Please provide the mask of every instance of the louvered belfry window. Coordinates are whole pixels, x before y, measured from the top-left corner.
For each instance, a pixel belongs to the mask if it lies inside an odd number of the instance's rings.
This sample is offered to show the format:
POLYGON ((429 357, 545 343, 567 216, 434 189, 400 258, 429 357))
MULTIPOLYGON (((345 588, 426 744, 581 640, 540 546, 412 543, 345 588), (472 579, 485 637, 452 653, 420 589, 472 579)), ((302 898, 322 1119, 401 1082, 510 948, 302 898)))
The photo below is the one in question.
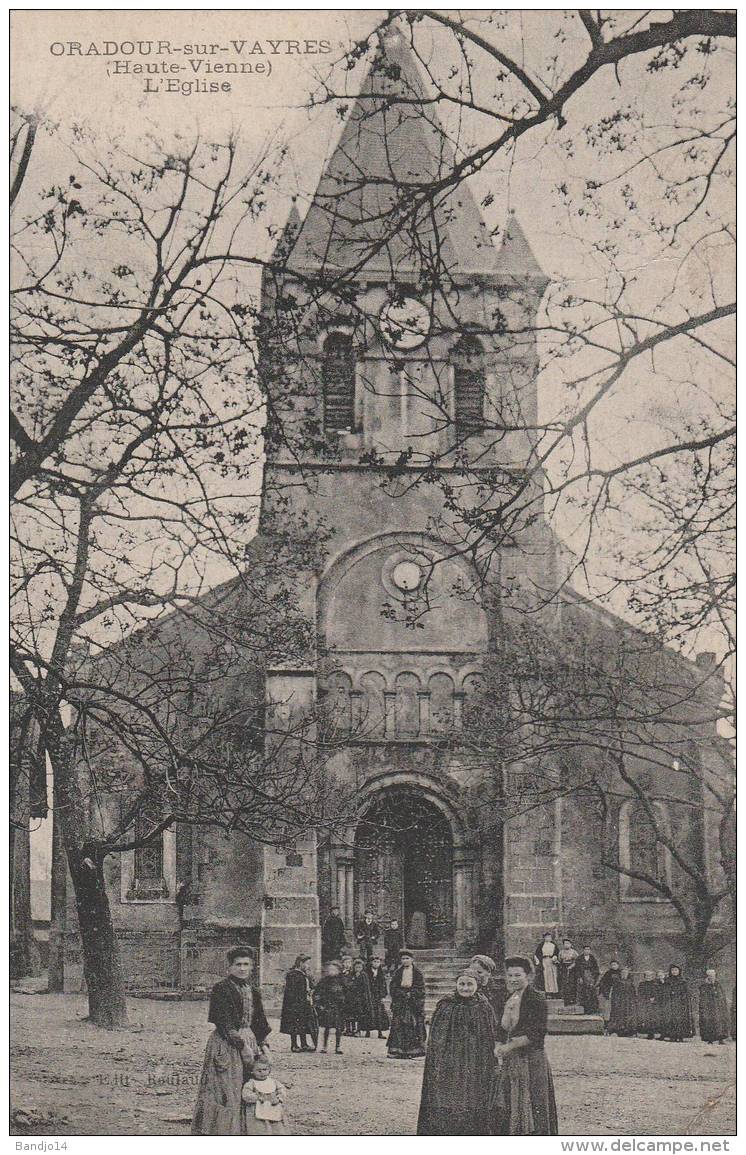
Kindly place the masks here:
POLYGON ((338 431, 354 429, 355 413, 355 356, 352 337, 350 334, 336 332, 329 335, 324 343, 323 364, 324 426, 326 431, 338 431))
POLYGON ((452 353, 454 371, 455 419, 457 426, 479 426, 483 424, 484 416, 485 372, 483 350, 477 339, 470 336, 463 336, 455 346, 452 353))

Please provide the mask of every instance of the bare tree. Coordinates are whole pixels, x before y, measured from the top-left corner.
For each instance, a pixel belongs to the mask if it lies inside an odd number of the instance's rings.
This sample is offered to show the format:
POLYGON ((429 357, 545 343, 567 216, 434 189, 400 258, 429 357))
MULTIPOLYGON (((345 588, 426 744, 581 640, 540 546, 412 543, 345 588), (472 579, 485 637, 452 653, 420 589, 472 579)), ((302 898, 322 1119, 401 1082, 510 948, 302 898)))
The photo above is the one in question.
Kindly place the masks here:
MULTIPOLYGON (((256 674, 278 646, 286 655, 305 643, 307 631, 276 574, 297 564, 286 540, 249 552, 258 509, 264 400, 256 366, 257 275, 253 290, 244 269, 261 267, 259 226, 270 170, 262 156, 245 172, 237 173, 237 144, 183 143, 178 153, 153 138, 143 139, 136 156, 122 144, 27 122, 19 126, 13 249, 12 671, 41 753, 53 768, 55 820, 61 824, 78 915, 92 1022, 114 1027, 125 1018, 124 986, 103 872, 106 856, 150 842, 176 822, 208 823, 278 841, 302 827, 324 823, 332 795, 314 740, 314 718, 270 720, 256 674), (65 173, 45 186, 44 172, 65 173)), ((314 526, 309 554, 323 539, 314 526)))

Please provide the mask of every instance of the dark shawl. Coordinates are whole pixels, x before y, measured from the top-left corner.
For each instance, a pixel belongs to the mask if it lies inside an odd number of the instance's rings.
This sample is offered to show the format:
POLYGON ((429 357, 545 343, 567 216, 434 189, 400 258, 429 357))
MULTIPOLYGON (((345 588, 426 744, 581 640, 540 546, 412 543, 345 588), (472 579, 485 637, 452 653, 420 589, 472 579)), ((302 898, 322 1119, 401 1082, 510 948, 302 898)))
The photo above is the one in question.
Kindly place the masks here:
POLYGON ((721 984, 717 982, 711 983, 706 981, 699 986, 699 1028, 701 1039, 706 1042, 718 1042, 728 1037, 729 1033, 729 1019, 727 1002, 721 984))
POLYGON ((673 1039, 691 1038, 694 1034, 694 1028, 691 1004, 687 983, 681 975, 675 976, 669 974, 665 981, 666 993, 666 1008, 668 1021, 666 1027, 666 1034, 673 1039))
POLYGON ((312 1029, 314 1015, 308 996, 313 987, 311 980, 300 968, 292 968, 286 976, 281 1015, 280 1031, 284 1034, 294 1035, 305 1033, 312 1029))
POLYGON ((326 975, 315 986, 313 997, 319 1023, 323 1027, 342 1029, 345 1014, 345 987, 339 975, 326 975))
MULTIPOLYGON (((531 987, 527 987, 523 994, 517 1023, 512 1033, 512 1037, 526 1036, 529 1040, 529 1049, 543 1049, 545 1036, 547 1032, 548 1010, 546 999, 531 987)), ((508 1041, 508 1035, 499 1022, 498 1027, 498 1035, 499 1041, 504 1042, 508 1041)))
POLYGON ((622 1035, 630 1035, 636 1033, 638 1022, 637 1000, 635 986, 631 977, 621 977, 619 981, 612 986, 611 991, 610 1017, 608 1024, 608 1032, 622 1035))
POLYGON ((351 986, 351 1002, 355 1012, 351 1016, 357 1024, 359 1029, 370 1030, 375 1024, 374 1010, 369 978, 366 971, 362 970, 354 976, 351 986))
POLYGON ((345 927, 341 917, 334 915, 329 915, 324 922, 321 934, 324 961, 329 961, 337 957, 339 951, 344 947, 346 939, 345 927))
POLYGON ((648 1034, 654 1034, 660 1030, 661 1018, 659 1008, 658 981, 648 979, 640 982, 637 989, 638 1025, 640 1032, 648 1034))
POLYGON ((405 1003, 409 1003, 419 1011, 424 1011, 425 997, 425 982, 423 974, 417 967, 413 965, 413 979, 411 988, 406 988, 402 991, 401 982, 403 968, 400 966, 391 978, 390 989, 392 1011, 397 1007, 401 1008, 405 1003))
POLYGON ((417 1135, 489 1135, 491 1130, 490 1105, 493 1097, 495 1072, 494 1047, 497 1036, 497 1021, 493 1010, 486 998, 479 994, 466 999, 456 994, 440 1001, 433 1015, 427 1047, 417 1130, 417 1135))
POLYGON ((599 994, 607 998, 611 995, 612 989, 622 980, 621 970, 613 970, 610 968, 605 972, 600 981, 598 989, 599 994))
MULTIPOLYGON (((214 985, 210 998, 208 1019, 228 1041, 232 1041, 230 1032, 239 1030, 241 1024, 243 1009, 243 999, 239 983, 230 978, 224 978, 214 985)), ((250 1026, 258 1042, 261 1046, 271 1032, 264 1010, 261 994, 257 987, 252 987, 252 1012, 250 1026)))

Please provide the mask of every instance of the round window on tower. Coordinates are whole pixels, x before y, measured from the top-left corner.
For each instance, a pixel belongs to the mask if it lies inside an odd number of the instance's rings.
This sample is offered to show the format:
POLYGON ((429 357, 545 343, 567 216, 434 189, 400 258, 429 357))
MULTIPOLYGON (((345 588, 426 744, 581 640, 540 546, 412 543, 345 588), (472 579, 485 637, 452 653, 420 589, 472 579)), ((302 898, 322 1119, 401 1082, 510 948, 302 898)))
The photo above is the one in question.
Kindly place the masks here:
POLYGON ((393 569, 391 576, 393 582, 398 589, 404 593, 410 593, 415 591, 420 585, 422 581, 422 572, 418 564, 412 561, 401 561, 393 569))

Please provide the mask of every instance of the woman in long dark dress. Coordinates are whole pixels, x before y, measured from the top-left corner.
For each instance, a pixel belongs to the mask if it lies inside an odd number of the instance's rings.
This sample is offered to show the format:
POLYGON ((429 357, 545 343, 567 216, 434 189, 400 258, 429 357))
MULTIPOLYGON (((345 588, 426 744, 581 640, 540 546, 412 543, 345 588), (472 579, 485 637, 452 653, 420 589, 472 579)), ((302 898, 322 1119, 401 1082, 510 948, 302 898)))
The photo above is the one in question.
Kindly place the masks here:
MULTIPOLYGON (((373 1007, 373 1019, 371 1029, 377 1030, 379 1040, 385 1037, 384 1033, 389 1027, 389 1018, 383 1001, 388 993, 388 986, 385 973, 382 966, 380 957, 373 956, 368 966, 367 971, 373 1007)), ((369 1029, 366 1033, 367 1038, 370 1033, 369 1029)))
POLYGON ((321 1052, 326 1054, 330 1032, 335 1031, 335 1054, 343 1054, 340 1044, 345 1018, 345 1009, 346 989, 341 977, 341 968, 337 962, 329 962, 325 969, 325 973, 314 989, 314 1007, 317 1015, 319 1026, 323 1031, 321 1052))
POLYGON ((598 986, 601 1010, 607 1030, 609 1030, 609 1023, 611 1016, 611 997, 613 988, 621 981, 621 964, 615 959, 610 962, 609 966, 602 976, 598 986))
POLYGON ((356 1025, 356 1033, 365 1032, 369 1035, 375 1019, 371 990, 365 960, 359 957, 353 961, 353 976, 351 986, 351 999, 353 1010, 353 1018, 356 1025))
POLYGON ((498 1024, 493 1010, 487 999, 479 993, 478 977, 468 970, 457 979, 455 992, 438 1003, 431 1021, 424 1070, 417 1133, 421 1136, 474 1136, 491 1134, 491 1113, 495 1079, 494 1048, 498 1035, 498 1024))
POLYGON ((721 985, 718 981, 715 969, 707 968, 705 981, 699 986, 699 1030, 701 1039, 709 1043, 716 1042, 723 1044, 729 1034, 729 1018, 727 1001, 721 985))
POLYGON ((526 958, 514 957, 506 959, 508 997, 499 1026, 499 1041, 494 1050, 500 1067, 497 1081, 493 1114, 495 1135, 558 1135, 557 1113, 551 1068, 544 1050, 544 1042, 547 1030, 547 1003, 543 996, 529 986, 530 964, 526 958))
POLYGON ((610 994, 610 1016, 608 1024, 608 1032, 616 1034, 620 1037, 630 1037, 636 1034, 638 1023, 637 1000, 636 989, 628 967, 623 967, 620 972, 620 979, 612 986, 610 994))
POLYGON ((694 1036, 694 1028, 691 1002, 687 984, 683 977, 680 967, 676 964, 672 964, 669 969, 666 985, 668 1020, 668 1037, 673 1041, 680 1041, 694 1036))
POLYGON ((391 1025, 388 1041, 388 1058, 412 1058, 425 1056, 426 1031, 424 1011, 425 1001, 425 983, 423 973, 414 965, 412 953, 405 949, 399 952, 400 965, 392 977, 390 985, 391 1003, 391 1025))
POLYGON ((657 987, 658 985, 653 971, 646 971, 642 980, 639 984, 637 990, 638 1026, 640 1034, 645 1034, 649 1040, 653 1039, 656 1033, 660 1031, 659 1003, 657 987))
POLYGON ((302 954, 297 956, 293 966, 286 976, 281 1015, 280 1032, 291 1037, 291 1051, 315 1051, 318 1040, 318 1024, 312 1001, 313 982, 309 976, 311 957, 302 954), (312 1043, 306 1042, 309 1035, 312 1043))
POLYGON ((216 1027, 208 1040, 191 1127, 192 1135, 237 1135, 241 1133, 242 1104, 241 1095, 245 1075, 261 1051, 270 1032, 259 990, 252 986, 253 956, 249 948, 235 947, 228 952, 228 976, 214 985, 210 998, 208 1020, 216 1027))
POLYGON ((565 1006, 575 1005, 577 992, 577 965, 578 953, 569 939, 564 939, 558 955, 558 980, 559 992, 565 1006))
POLYGON ((585 946, 576 963, 577 977, 577 986, 576 995, 577 1001, 583 1008, 585 1014, 598 1014, 599 1007, 597 986, 600 970, 598 962, 594 955, 590 952, 590 947, 585 946))

